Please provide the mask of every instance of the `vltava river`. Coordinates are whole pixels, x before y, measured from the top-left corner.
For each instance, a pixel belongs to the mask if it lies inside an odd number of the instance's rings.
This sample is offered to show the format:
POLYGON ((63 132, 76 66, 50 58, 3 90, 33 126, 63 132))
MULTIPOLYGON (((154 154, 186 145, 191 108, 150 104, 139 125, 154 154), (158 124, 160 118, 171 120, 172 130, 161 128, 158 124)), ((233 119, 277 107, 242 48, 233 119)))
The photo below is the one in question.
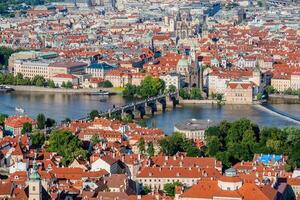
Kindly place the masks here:
MULTIPOLYGON (((13 93, 0 94, 0 113, 3 113, 13 115, 17 114, 15 110, 16 107, 22 107, 27 115, 34 117, 39 113, 44 113, 48 117, 54 118, 59 121, 68 117, 72 119, 78 119, 86 116, 92 109, 105 110, 112 107, 114 105, 123 105, 132 101, 117 95, 107 97, 103 96, 97 96, 66 94, 62 94, 58 93, 54 94, 50 93, 26 92, 11 92, 13 93)), ((173 131, 174 124, 183 120, 190 118, 194 118, 208 120, 216 122, 226 119, 227 120, 234 120, 242 117, 246 117, 263 126, 278 126, 282 127, 289 126, 300 126, 297 124, 251 105, 226 105, 222 106, 214 105, 189 105, 182 108, 176 108, 175 110, 158 115, 148 121, 149 126, 154 126, 163 129, 167 134, 173 131)), ((300 116, 300 105, 294 104, 296 105, 272 105, 276 108, 298 117, 300 116)))

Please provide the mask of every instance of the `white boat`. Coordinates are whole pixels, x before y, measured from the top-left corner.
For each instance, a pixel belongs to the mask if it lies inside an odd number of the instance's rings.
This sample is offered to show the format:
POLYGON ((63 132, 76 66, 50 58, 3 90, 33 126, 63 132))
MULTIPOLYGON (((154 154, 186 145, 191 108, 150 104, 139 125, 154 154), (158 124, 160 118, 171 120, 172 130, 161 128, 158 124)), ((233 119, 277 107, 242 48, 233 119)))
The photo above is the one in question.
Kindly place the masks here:
POLYGON ((24 113, 26 111, 24 109, 20 107, 16 107, 15 110, 20 113, 24 113))
POLYGON ((107 91, 99 90, 100 91, 91 92, 88 94, 93 95, 107 95, 111 94, 107 91))

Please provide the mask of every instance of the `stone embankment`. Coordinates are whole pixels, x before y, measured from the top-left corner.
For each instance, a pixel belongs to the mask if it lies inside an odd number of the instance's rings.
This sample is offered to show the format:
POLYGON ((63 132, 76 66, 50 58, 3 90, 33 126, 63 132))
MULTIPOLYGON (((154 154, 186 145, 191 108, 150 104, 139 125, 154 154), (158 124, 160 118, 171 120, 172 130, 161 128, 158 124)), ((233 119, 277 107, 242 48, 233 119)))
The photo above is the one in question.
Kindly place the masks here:
POLYGON ((186 104, 216 104, 218 103, 217 100, 184 100, 180 99, 179 103, 183 105, 186 104))
POLYGON ((269 94, 268 102, 272 104, 300 104, 300 100, 299 96, 295 95, 283 95, 275 94, 271 94, 270 96, 269 94))
POLYGON ((119 92, 114 91, 114 89, 112 88, 86 88, 74 89, 56 88, 51 88, 32 86, 20 86, 10 85, 8 86, 12 88, 16 91, 20 91, 35 92, 40 92, 55 93, 59 93, 78 94, 89 94, 95 92, 99 92, 99 90, 106 91, 114 94, 119 92))

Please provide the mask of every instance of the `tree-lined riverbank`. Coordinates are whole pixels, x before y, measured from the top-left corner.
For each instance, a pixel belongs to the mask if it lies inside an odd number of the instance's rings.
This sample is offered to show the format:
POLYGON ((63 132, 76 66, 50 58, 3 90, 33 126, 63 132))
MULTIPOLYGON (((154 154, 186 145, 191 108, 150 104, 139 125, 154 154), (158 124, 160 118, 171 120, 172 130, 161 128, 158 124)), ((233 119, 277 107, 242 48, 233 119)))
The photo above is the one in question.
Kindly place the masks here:
POLYGON ((116 94, 119 93, 121 93, 121 91, 117 90, 114 88, 84 88, 74 89, 68 88, 70 89, 62 88, 51 88, 45 87, 29 86, 11 85, 7 85, 10 87, 14 89, 15 91, 20 92, 24 91, 29 92, 39 92, 54 93, 58 93, 77 94, 87 94, 95 92, 97 92, 100 90, 105 91, 116 94))

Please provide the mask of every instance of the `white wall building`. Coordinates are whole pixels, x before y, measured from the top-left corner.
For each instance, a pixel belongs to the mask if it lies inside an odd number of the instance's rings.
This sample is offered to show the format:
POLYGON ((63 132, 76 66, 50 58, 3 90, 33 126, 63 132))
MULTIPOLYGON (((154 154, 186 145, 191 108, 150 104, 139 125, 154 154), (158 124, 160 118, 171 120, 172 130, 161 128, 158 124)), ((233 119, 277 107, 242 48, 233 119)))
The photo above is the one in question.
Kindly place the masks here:
POLYGON ((170 89, 168 88, 172 85, 174 85, 178 91, 181 87, 181 75, 176 73, 168 73, 170 74, 162 75, 160 76, 160 80, 161 78, 165 83, 165 88, 168 89, 170 89))

